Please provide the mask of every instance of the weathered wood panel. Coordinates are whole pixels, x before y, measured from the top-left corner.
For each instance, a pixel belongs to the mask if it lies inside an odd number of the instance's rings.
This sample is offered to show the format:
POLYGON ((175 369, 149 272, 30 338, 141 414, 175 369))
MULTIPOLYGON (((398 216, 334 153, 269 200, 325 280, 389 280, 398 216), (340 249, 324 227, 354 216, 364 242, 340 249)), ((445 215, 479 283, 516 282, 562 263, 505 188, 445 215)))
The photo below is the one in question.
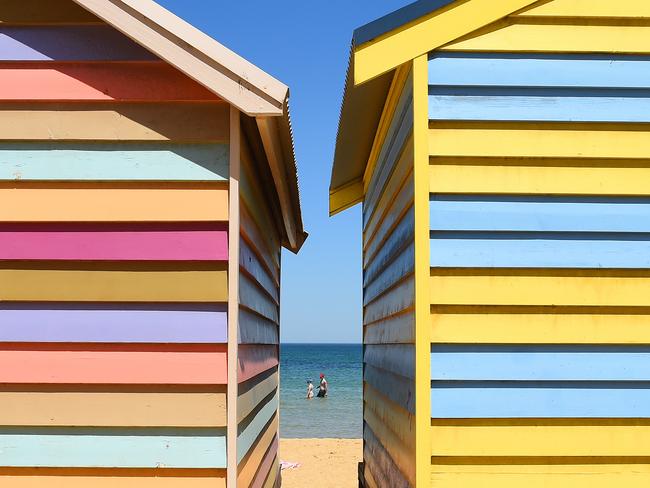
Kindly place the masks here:
POLYGON ((274 473, 271 471, 276 467, 275 465, 277 458, 279 446, 279 441, 277 435, 266 453, 254 479, 250 486, 252 488, 263 488, 266 483, 268 478, 274 477, 274 473))
POLYGON ((406 311, 406 312, 381 321, 366 325, 364 329, 364 344, 379 344, 392 343, 396 344, 413 343, 415 339, 415 321, 413 311, 406 311))
POLYGON ((229 149, 227 144, 175 144, 150 142, 146 143, 81 143, 61 142, 51 143, 39 142, 0 143, 0 180, 73 181, 227 181, 229 171, 229 149))
POLYGON ((271 427, 271 420, 277 413, 279 406, 279 391, 277 390, 258 405, 257 411, 238 425, 237 454, 238 464, 248 453, 262 433, 267 429, 271 427))
POLYGON ((413 414, 415 413, 415 386, 413 381, 409 379, 375 367, 367 364, 364 368, 364 381, 369 384, 383 395, 391 400, 402 408, 413 414))
POLYGON ((148 184, 144 182, 136 184, 118 183, 109 184, 103 183, 58 183, 15 182, 11 183, 0 183, 0 221, 6 222, 175 222, 228 221, 228 191, 226 186, 218 184, 188 184, 172 183, 148 184))
POLYGON ((239 486, 250 486, 265 454, 276 438, 279 425, 279 419, 277 414, 272 420, 269 426, 258 440, 253 448, 239 465, 237 480, 239 486))
POLYGON ((228 257, 228 235, 226 227, 222 224, 179 223, 167 224, 140 224, 0 224, 0 260, 44 260, 53 261, 64 260, 87 261, 226 261, 228 257))
POLYGON ((3 487, 12 488, 38 488, 45 486, 52 488, 85 488, 89 486, 96 488, 226 488, 225 469, 164 469, 158 468, 148 469, 64 468, 0 468, 0 477, 3 487))
POLYGON ((519 419, 496 419, 492 420, 477 419, 473 420, 432 420, 431 436, 432 456, 507 456, 590 457, 646 457, 650 451, 650 425, 647 419, 519 419), (499 442, 494 442, 498 436, 499 442))
POLYGON ((190 392, 157 392, 137 391, 129 392, 107 391, 103 392, 49 391, 8 391, 6 385, 0 393, 0 423, 4 426, 62 426, 115 427, 226 427, 226 393, 190 392))
POLYGON ((538 307, 443 306, 431 308, 431 341, 441 343, 546 344, 551 336, 555 344, 650 344, 650 331, 646 327, 650 313, 649 308, 567 307, 544 306, 538 307))
POLYGON ((413 488, 415 485, 412 478, 408 478, 405 473, 402 472, 386 449, 369 424, 366 424, 364 428, 364 462, 368 463, 372 474, 372 479, 378 488, 380 488, 386 485, 397 488, 413 488))
POLYGON ((364 363, 406 378, 414 379, 415 375, 415 347, 410 344, 391 344, 371 345, 367 344, 364 349, 364 363))
POLYGON ((240 202, 240 212, 241 232, 243 237, 247 242, 250 248, 254 250, 264 263, 276 282, 279 283, 280 267, 280 252, 271 252, 268 246, 259 244, 264 242, 264 234, 251 215, 251 211, 249 210, 244 202, 240 202))
POLYGON ((257 254, 243 237, 240 241, 240 265, 273 299, 277 303, 279 303, 279 286, 260 259, 257 254))
POLYGON ((80 384, 199 385, 220 385, 227 383, 227 357, 225 345, 208 346, 204 345, 101 345, 95 344, 73 345, 54 345, 22 344, 20 345, 3 345, 0 351, 0 383, 13 384, 80 384))
POLYGON ((238 338, 239 344, 279 344, 279 325, 241 307, 239 311, 238 332, 238 338))
POLYGON ((272 368, 276 367, 279 363, 278 350, 278 346, 274 345, 239 345, 239 358, 238 381, 240 383, 247 381, 256 376, 272 368))
POLYGON ((279 375, 277 370, 273 370, 268 374, 263 376, 261 375, 252 379, 248 382, 239 385, 239 395, 237 401, 237 416, 238 422, 243 421, 260 403, 277 389, 279 385, 279 375))
POLYGON ((451 193, 469 194, 474 193, 484 194, 575 195, 631 196, 648 196, 650 184, 650 162, 646 160, 602 159, 564 159, 478 158, 431 158, 429 192, 438 194, 451 193))
POLYGON ((52 102, 32 103, 9 102, 0 104, 0 140, 27 141, 33 140, 40 141, 159 141, 219 143, 225 143, 229 141, 228 105, 224 103, 200 102, 149 103, 145 105, 140 103, 117 102, 109 104, 104 102, 90 103, 78 102, 73 104, 52 102))
POLYGON ((430 287, 430 299, 432 304, 451 305, 528 305, 539 306, 551 304, 558 306, 620 306, 643 307, 650 306, 650 274, 642 270, 483 270, 474 269, 466 270, 437 268, 431 272, 430 287))
POLYGON ((279 488, 282 481, 281 475, 280 460, 278 456, 276 455, 268 474, 267 478, 263 485, 262 484, 263 488, 279 488))
POLYGON ((414 306, 414 279, 411 277, 396 287, 384 294, 381 300, 378 300, 366 306, 364 310, 364 324, 372 323, 392 316, 404 310, 414 306))
POLYGON ((415 416, 403 409, 383 395, 369 384, 365 383, 363 392, 365 408, 372 410, 374 415, 385 425, 407 446, 415 446, 415 416))
POLYGON ((28 63, 17 63, 3 63, 1 68, 3 83, 0 89, 0 100, 8 101, 12 100, 55 101, 69 100, 92 101, 215 101, 219 99, 216 95, 171 66, 161 62, 144 62, 140 63, 124 62, 98 63, 50 63, 34 66, 28 63))
POLYGON ((5 61, 142 61, 159 60, 156 56, 127 37, 111 26, 107 25, 11 26, 0 24, 0 62, 5 61))
POLYGON ((245 273, 240 273, 239 288, 239 296, 240 304, 246 307, 271 321, 279 323, 279 304, 274 301, 257 283, 257 282, 249 277, 245 273))
POLYGON ((227 343, 227 315, 225 305, 159 304, 83 304, 0 303, 0 342, 90 343, 227 343))
POLYGON ((398 225, 393 228, 391 234, 385 241, 377 253, 371 257, 366 253, 365 255, 367 259, 364 265, 364 287, 384 270, 396 256, 406 246, 413 241, 414 233, 414 212, 410 209, 402 218, 398 225))
POLYGON ((71 0, 48 0, 48 8, 43 8, 43 0, 4 0, 2 7, 2 12, 0 15, 0 23, 13 24, 67 24, 90 23, 101 23, 100 19, 95 16, 71 0))
POLYGON ((5 427, 0 430, 0 448, 3 453, 2 464, 7 467, 110 467, 133 468, 158 468, 162 466, 169 468, 225 468, 225 433, 223 429, 107 429, 17 428, 5 427))
POLYGON ((30 302, 222 302, 228 301, 227 282, 227 271, 223 265, 217 264, 130 263, 49 263, 5 262, 0 268, 0 300, 30 302))
POLYGON ((364 305, 368 304, 374 300, 380 298, 381 295, 396 285, 406 277, 414 272, 415 264, 415 244, 411 243, 397 255, 373 281, 368 283, 364 289, 364 305))

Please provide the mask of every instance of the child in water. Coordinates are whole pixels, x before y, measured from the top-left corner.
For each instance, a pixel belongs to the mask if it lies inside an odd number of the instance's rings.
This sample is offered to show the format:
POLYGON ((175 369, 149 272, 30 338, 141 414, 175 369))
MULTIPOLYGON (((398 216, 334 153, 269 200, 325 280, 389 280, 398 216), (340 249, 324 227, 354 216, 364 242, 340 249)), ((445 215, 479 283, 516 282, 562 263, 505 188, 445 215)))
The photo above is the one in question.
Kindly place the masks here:
POLYGON ((313 399, 314 395, 314 387, 312 381, 313 380, 307 380, 307 385, 308 383, 307 390, 307 399, 309 400, 313 399))

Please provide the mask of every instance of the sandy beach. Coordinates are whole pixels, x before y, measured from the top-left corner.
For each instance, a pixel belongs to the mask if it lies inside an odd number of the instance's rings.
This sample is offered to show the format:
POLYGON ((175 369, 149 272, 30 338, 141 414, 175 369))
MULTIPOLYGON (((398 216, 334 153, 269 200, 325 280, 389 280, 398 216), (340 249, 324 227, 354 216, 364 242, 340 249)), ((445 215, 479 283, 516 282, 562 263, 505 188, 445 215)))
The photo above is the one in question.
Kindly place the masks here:
POLYGON ((358 465, 362 457, 362 439, 282 439, 280 443, 280 457, 282 461, 299 463, 301 467, 282 471, 283 488, 358 488, 358 465), (317 476, 319 472, 324 473, 322 477, 317 476))

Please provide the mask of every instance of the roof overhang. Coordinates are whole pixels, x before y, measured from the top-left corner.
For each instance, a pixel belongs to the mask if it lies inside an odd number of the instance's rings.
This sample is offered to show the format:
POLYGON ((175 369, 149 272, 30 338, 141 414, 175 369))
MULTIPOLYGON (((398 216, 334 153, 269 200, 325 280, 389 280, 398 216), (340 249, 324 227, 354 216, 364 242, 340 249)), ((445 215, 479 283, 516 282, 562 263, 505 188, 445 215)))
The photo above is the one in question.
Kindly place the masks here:
POLYGON ((151 0, 73 0, 78 4, 208 89, 245 114, 259 121, 260 131, 266 131, 265 149, 269 163, 277 165, 272 170, 278 195, 287 194, 286 201, 291 201, 292 205, 281 204, 289 250, 297 252, 306 238, 300 210, 298 183, 288 103, 289 91, 287 86, 191 25, 151 0), (287 181, 280 178, 283 174, 287 176, 287 181))
POLYGON ((357 29, 354 34, 337 138, 330 188, 330 214, 335 214, 363 200, 363 178, 394 73, 398 67, 535 3, 539 0, 420 0, 357 29))

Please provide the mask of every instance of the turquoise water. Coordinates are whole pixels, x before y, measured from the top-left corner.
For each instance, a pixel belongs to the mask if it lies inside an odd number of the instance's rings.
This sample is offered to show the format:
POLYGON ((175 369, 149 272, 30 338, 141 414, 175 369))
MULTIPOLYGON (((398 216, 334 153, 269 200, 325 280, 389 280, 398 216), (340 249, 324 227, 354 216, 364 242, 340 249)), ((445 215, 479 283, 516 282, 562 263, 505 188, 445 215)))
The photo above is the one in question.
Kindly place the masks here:
POLYGON ((281 436, 285 438, 362 438, 362 346, 357 344, 353 345, 305 344, 282 344, 281 349, 281 387, 280 426, 281 436), (325 374, 329 384, 328 398, 320 399, 306 400, 306 379, 312 379, 316 388, 321 372, 325 374))

